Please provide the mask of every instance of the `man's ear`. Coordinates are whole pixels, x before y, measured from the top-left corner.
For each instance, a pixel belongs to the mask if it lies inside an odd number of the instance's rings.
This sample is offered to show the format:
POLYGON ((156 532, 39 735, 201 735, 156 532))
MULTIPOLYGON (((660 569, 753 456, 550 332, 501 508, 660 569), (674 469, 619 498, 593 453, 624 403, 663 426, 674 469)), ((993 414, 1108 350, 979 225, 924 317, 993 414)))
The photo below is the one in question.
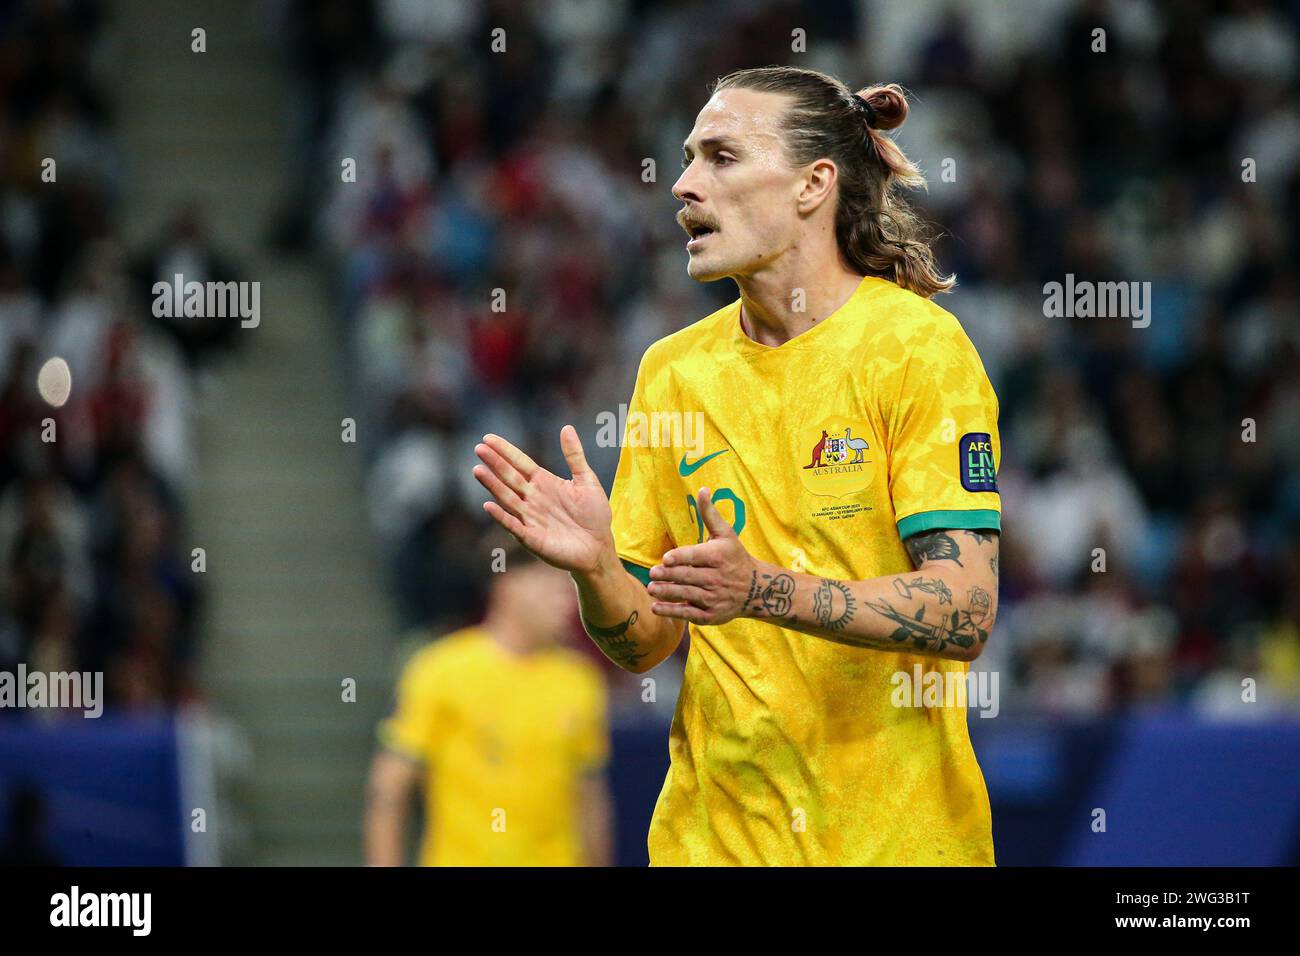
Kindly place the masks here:
POLYGON ((808 214, 813 212, 832 197, 838 178, 838 170, 834 162, 826 157, 810 164, 804 175, 798 198, 799 213, 808 214))

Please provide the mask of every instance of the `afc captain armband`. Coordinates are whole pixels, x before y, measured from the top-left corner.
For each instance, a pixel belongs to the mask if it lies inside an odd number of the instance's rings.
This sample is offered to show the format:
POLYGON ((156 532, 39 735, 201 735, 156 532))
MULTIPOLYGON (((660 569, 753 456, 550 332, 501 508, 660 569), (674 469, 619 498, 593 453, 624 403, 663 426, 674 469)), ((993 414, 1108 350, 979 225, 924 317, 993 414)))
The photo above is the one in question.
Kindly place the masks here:
POLYGON ((959 441, 959 456, 961 483, 963 488, 970 492, 997 492, 995 461, 990 433, 966 433, 959 441))

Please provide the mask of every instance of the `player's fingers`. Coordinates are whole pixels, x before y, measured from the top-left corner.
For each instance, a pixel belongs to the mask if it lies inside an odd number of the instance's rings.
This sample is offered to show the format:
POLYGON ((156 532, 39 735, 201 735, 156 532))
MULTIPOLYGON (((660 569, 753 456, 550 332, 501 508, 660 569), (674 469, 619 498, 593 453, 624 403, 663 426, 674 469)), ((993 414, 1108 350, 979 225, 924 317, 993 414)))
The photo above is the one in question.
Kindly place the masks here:
POLYGON ((716 549, 710 549, 702 544, 698 544, 672 549, 664 554, 661 563, 666 567, 689 565, 700 567, 712 567, 717 565, 716 549))
POLYGON ((527 529, 519 519, 506 511, 494 501, 487 501, 483 506, 485 511, 526 548, 528 547, 524 540, 527 534, 527 529))
POLYGON ((475 445, 475 453, 480 459, 492 472, 498 478, 517 495, 522 499, 526 497, 527 479, 504 457, 493 448, 483 443, 475 445))
POLYGON ((688 604, 677 604, 662 602, 652 602, 651 611, 658 616, 677 619, 699 624, 709 623, 710 613, 688 604))
POLYGON ((711 494, 708 488, 701 488, 696 497, 698 509, 711 538, 722 537, 736 537, 735 532, 731 524, 718 512, 711 499, 711 494))
POLYGON ((571 425, 567 425, 562 428, 560 435, 561 448, 572 475, 575 478, 590 471, 577 430, 571 425))
POLYGON ((647 588, 648 593, 656 600, 679 603, 686 603, 702 608, 707 607, 711 596, 708 592, 698 587, 676 584, 660 581, 651 581, 647 588))
POLYGON ((652 581, 662 581, 679 584, 684 584, 707 589, 713 586, 716 581, 716 572, 710 568, 699 568, 689 565, 676 565, 668 568, 661 564, 653 566, 649 572, 652 581))
POLYGON ((487 445, 500 455, 522 474, 525 480, 530 480, 539 467, 527 454, 505 439, 497 435, 490 433, 483 437, 483 443, 487 445))
POLYGON ((498 504, 517 518, 522 518, 523 500, 485 465, 475 465, 472 471, 474 476, 495 499, 498 504))

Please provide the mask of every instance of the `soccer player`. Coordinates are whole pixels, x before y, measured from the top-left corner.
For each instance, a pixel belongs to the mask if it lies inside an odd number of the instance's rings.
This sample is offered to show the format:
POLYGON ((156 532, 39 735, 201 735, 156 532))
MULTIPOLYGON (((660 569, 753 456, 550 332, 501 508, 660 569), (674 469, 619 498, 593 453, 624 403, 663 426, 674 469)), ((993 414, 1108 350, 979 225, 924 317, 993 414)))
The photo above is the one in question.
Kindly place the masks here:
POLYGON ((511 543, 505 571, 495 576, 484 622, 437 640, 414 656, 401 676, 394 713, 378 728, 381 747, 372 760, 365 821, 366 861, 371 865, 401 866, 405 857, 404 831, 414 789, 423 782, 426 812, 419 862, 427 866, 547 866, 608 865, 612 846, 610 801, 603 771, 609 751, 604 683, 597 667, 576 651, 559 646, 573 618, 573 592, 566 576, 511 543))
POLYGON ((960 680, 985 645, 996 616, 999 530, 997 401, 975 349, 954 317, 930 300, 953 283, 937 271, 926 233, 899 193, 923 180, 886 131, 901 125, 908 110, 902 90, 890 84, 853 93, 835 78, 800 68, 741 70, 718 81, 684 145, 684 171, 673 189, 687 241, 688 273, 697 280, 734 279, 740 299, 648 348, 640 365, 628 415, 704 414, 706 444, 694 458, 627 430, 610 500, 588 465, 572 425, 559 436, 572 479, 559 479, 500 436, 486 435, 473 472, 493 497, 484 508, 526 547, 573 576, 587 634, 619 666, 640 674, 671 655, 689 627, 689 655, 670 735, 671 766, 649 825, 651 864, 993 865, 989 798, 967 734, 966 710, 896 692, 915 677, 960 680))

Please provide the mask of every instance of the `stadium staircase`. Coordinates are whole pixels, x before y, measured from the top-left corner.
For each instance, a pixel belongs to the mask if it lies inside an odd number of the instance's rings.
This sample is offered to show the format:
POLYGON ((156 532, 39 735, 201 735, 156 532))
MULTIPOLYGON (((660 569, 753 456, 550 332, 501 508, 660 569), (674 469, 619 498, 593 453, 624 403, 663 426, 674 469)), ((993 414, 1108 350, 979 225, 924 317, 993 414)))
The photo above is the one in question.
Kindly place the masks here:
POLYGON ((358 864, 362 791, 375 723, 388 701, 393 626, 364 510, 356 445, 342 443, 340 421, 348 414, 332 313, 319 265, 269 252, 264 239, 289 172, 289 102, 273 26, 265 21, 271 5, 245 0, 198 0, 183 5, 118 2, 112 12, 122 35, 117 95, 126 165, 125 225, 133 251, 155 235, 181 201, 199 198, 215 238, 240 264, 243 278, 261 282, 261 323, 236 357, 220 366, 199 394, 195 424, 195 472, 189 503, 191 525, 183 549, 206 548, 202 678, 213 709, 238 727, 251 749, 251 768, 224 817, 227 835, 242 835, 220 862, 244 864, 358 864), (191 53, 191 29, 207 30, 207 53, 191 53), (357 681, 356 703, 343 702, 344 679, 357 681))

